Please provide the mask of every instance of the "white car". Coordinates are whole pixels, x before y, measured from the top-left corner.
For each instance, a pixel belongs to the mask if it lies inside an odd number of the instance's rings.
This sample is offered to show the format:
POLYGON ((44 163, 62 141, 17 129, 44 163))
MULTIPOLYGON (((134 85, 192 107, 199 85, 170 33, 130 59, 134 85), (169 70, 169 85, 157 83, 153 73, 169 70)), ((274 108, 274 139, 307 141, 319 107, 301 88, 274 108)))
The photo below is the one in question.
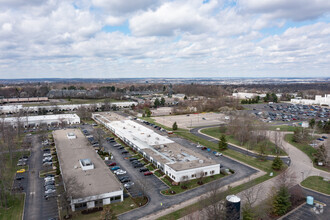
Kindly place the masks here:
POLYGON ((43 157, 47 157, 51 156, 51 153, 45 153, 44 152, 43 157))
POLYGON ((52 160, 52 157, 50 156, 43 158, 43 162, 46 161, 52 160))
POLYGON ((55 178, 53 177, 46 177, 44 178, 45 182, 51 181, 55 181, 55 178))
POLYGON ((217 153, 214 155, 218 157, 223 155, 222 154, 222 153, 217 152, 217 153))
POLYGON ((47 189, 49 190, 45 191, 45 194, 50 194, 56 192, 56 190, 54 189, 47 189))
POLYGON ((199 148, 203 147, 203 146, 199 144, 195 147, 199 148))
POLYGON ((119 170, 115 171, 115 174, 118 175, 122 175, 128 173, 126 171, 122 170, 119 170))
POLYGON ((134 185, 134 182, 127 182, 129 183, 125 183, 124 186, 126 189, 132 188, 130 187, 134 185))

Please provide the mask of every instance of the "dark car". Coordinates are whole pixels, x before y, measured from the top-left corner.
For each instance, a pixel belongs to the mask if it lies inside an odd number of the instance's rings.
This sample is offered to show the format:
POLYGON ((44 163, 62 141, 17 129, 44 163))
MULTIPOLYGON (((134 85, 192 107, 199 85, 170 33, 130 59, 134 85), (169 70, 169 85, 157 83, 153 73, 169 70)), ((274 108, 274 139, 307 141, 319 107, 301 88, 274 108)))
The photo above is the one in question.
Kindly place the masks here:
POLYGON ((132 181, 128 178, 124 179, 119 181, 122 183, 124 183, 132 181))
POLYGON ((327 139, 327 136, 322 136, 323 139, 327 139))
POLYGON ((18 180, 23 180, 25 178, 22 176, 18 176, 17 175, 16 180, 20 181, 18 180))
POLYGON ((55 175, 53 174, 45 174, 45 177, 55 177, 55 175))
POLYGON ((130 158, 129 161, 135 161, 139 159, 136 158, 130 158))
POLYGON ((125 149, 123 148, 125 147, 121 146, 117 149, 125 149))
POLYGON ((141 163, 137 163, 132 166, 135 168, 143 167, 145 165, 141 163))
POLYGON ((50 193, 52 194, 47 194, 43 197, 47 200, 51 198, 55 198, 57 195, 54 193, 50 193))
POLYGON ((55 185, 49 185, 45 186, 45 188, 46 192, 47 190, 51 189, 55 190, 55 185))
POLYGON ((141 172, 145 172, 149 171, 147 168, 143 167, 142 169, 141 167, 139 171, 141 172))
POLYGON ((154 174, 152 172, 148 171, 144 173, 144 176, 148 176, 154 174))
POLYGON ((120 180, 127 179, 129 179, 129 176, 122 176, 117 178, 120 180))
POLYGON ((129 152, 125 150, 126 151, 121 152, 121 154, 125 154, 129 153, 129 152))

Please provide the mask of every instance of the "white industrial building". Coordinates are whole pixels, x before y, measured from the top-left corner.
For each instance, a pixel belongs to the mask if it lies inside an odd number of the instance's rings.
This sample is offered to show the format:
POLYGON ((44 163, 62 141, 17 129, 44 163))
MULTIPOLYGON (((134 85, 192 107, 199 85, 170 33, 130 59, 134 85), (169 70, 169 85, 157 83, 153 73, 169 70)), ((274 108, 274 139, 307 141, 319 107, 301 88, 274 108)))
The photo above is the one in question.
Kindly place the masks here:
POLYGON ((316 95, 314 100, 312 99, 303 99, 299 97, 294 98, 296 99, 291 99, 291 103, 295 104, 310 105, 317 105, 326 106, 330 106, 330 94, 326 94, 323 98, 321 95, 316 95))
POLYGON ((123 201, 123 188, 121 184, 89 143, 86 138, 79 129, 68 129, 64 130, 58 130, 53 132, 54 139, 65 189, 70 200, 71 204, 71 209, 75 211, 92 208, 123 201), (77 137, 73 139, 68 137, 73 134, 77 137))
POLYGON ((176 182, 180 182, 184 179, 194 179, 200 177, 201 175, 206 176, 216 175, 220 173, 220 164, 175 142, 165 136, 163 136, 144 126, 132 120, 128 120, 114 113, 96 113, 91 116, 94 120, 102 124, 123 141, 137 151, 141 153, 144 157, 176 182))
POLYGON ((7 117, 0 119, 0 122, 12 125, 12 126, 16 127, 19 125, 26 128, 29 127, 33 128, 34 127, 39 127, 43 125, 50 126, 56 126, 62 124, 62 123, 70 125, 71 124, 79 124, 80 122, 80 117, 76 114, 57 114, 55 115, 43 115, 33 116, 13 117, 7 117))
MULTIPOLYGON (((55 110, 60 111, 75 111, 79 108, 81 107, 90 108, 94 108, 95 110, 99 110, 104 103, 97 103, 93 104, 82 104, 62 105, 55 105, 35 106, 29 106, 29 107, 21 105, 6 105, 0 106, 0 114, 12 114, 20 112, 20 111, 25 112, 38 113, 39 110, 44 110, 47 112, 54 112, 55 110)), ((111 102, 110 105, 111 107, 115 106, 118 108, 128 108, 138 104, 137 102, 111 102)))

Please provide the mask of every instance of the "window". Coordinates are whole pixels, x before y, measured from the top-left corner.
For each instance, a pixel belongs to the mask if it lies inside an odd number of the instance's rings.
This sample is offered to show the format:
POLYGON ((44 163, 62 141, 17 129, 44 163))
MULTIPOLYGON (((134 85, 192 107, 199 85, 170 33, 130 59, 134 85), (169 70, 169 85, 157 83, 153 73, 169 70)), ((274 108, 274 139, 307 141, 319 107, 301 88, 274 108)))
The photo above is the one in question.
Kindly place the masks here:
POLYGON ((210 174, 214 174, 215 172, 213 169, 211 172, 210 170, 210 174))
POLYGON ((196 174, 192 174, 191 177, 191 178, 195 178, 196 176, 196 174))
POLYGON ((206 177, 208 173, 206 172, 204 174, 206 177))
POLYGON ((174 178, 176 177, 172 176, 174 180, 176 179, 174 178))

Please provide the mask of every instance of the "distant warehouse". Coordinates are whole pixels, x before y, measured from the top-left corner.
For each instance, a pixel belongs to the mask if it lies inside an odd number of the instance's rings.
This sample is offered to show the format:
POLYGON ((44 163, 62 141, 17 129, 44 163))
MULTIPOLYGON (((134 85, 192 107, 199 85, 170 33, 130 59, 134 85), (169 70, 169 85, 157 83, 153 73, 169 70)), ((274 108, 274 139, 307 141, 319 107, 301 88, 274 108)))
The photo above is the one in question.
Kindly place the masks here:
POLYGON ((76 129, 68 129, 64 130, 58 130, 53 132, 56 147, 59 160, 60 168, 64 183, 64 186, 71 203, 72 210, 74 211, 92 208, 123 201, 123 189, 118 180, 95 151, 80 130, 76 129))
POLYGON ((43 115, 33 116, 13 117, 9 117, 3 118, 1 122, 5 123, 10 124, 15 127, 20 126, 27 128, 30 127, 30 128, 39 127, 44 126, 42 125, 49 126, 57 126, 63 124, 69 124, 67 125, 75 124, 79 124, 80 122, 80 117, 76 114, 58 114, 56 115, 43 115))
POLYGON ((92 115, 93 119, 101 123, 127 144, 143 155, 147 160, 154 164, 157 168, 161 170, 175 182, 179 182, 190 179, 195 179, 201 176, 211 176, 220 173, 220 165, 213 160, 208 158, 185 147, 180 144, 173 141, 167 137, 160 135, 152 130, 132 120, 128 120, 112 112, 110 113, 96 113, 92 115))

